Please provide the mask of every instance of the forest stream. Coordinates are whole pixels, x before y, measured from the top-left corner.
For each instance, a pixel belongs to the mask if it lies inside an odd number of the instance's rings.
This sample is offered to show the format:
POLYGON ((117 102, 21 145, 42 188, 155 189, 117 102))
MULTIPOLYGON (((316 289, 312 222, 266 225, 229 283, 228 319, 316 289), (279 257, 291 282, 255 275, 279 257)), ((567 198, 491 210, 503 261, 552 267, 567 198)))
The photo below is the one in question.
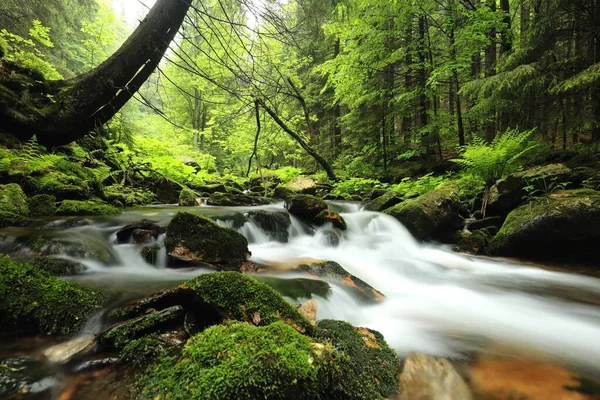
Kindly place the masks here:
MULTIPOLYGON (((283 203, 257 207, 192 207, 160 206, 131 209, 118 216, 73 220, 45 219, 27 228, 8 228, 1 231, 0 251, 8 253, 27 242, 17 238, 41 233, 62 239, 66 257, 83 263, 88 269, 85 273, 67 279, 83 282, 115 293, 120 301, 175 286, 209 270, 168 268, 163 234, 155 241, 163 247, 158 253, 156 267, 146 263, 140 254, 141 246, 133 244, 116 244, 116 232, 125 223, 147 218, 164 227, 179 210, 215 218, 222 227, 235 228, 248 239, 252 262, 261 267, 255 275, 282 293, 290 301, 299 303, 311 296, 318 302, 317 319, 338 319, 380 331, 401 359, 414 352, 450 358, 463 366, 475 393, 484 393, 499 384, 504 390, 531 384, 531 398, 562 399, 594 399, 584 391, 569 391, 564 388, 582 385, 600 375, 600 279, 589 272, 569 273, 553 268, 507 260, 457 254, 440 245, 418 243, 396 219, 380 213, 363 211, 358 203, 330 202, 330 207, 339 211, 349 227, 343 233, 328 224, 314 229, 292 216, 288 243, 275 242, 255 224, 241 217, 246 211, 259 209, 269 212, 285 211, 283 203), (325 293, 318 287, 313 291, 305 275, 288 271, 300 264, 320 260, 333 261, 383 294, 385 300, 368 305, 340 282, 325 278, 330 289, 325 293), (110 251, 112 262, 104 263, 94 259, 93 254, 110 251), (305 293, 298 295, 300 285, 305 293), (549 397, 542 393, 545 386, 549 397)), ((110 375, 110 367, 115 360, 110 354, 97 354, 74 365, 55 367, 44 361, 43 351, 57 343, 51 339, 23 337, 0 343, 0 359, 5 359, 3 367, 35 371, 23 375, 23 382, 2 382, 24 385, 30 399, 107 398, 118 397, 118 379, 110 375)), ((99 333, 104 328, 102 312, 86 324, 81 336, 99 333)))

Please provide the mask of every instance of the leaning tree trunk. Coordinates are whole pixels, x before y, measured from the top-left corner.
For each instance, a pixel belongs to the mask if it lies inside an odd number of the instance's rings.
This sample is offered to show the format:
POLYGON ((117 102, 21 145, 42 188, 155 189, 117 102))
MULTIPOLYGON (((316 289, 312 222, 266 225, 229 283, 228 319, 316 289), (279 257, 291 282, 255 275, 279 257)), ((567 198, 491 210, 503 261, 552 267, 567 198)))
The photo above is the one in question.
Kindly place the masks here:
POLYGON ((39 143, 48 146, 64 145, 84 136, 96 127, 101 126, 112 118, 136 92, 156 68, 182 23, 192 0, 158 0, 146 17, 121 47, 109 58, 93 70, 69 80, 52 82, 28 90, 10 94, 0 93, 2 104, 0 108, 0 131, 10 134, 22 140, 27 140, 35 134, 39 143))

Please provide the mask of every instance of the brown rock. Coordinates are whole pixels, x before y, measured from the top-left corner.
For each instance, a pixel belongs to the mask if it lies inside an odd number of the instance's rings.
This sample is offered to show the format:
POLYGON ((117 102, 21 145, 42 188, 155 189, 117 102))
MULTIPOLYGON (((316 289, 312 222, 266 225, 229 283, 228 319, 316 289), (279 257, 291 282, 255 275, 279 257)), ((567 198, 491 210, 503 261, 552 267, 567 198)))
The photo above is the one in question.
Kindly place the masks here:
POLYGON ((318 306, 316 300, 312 299, 310 299, 301 305, 298 310, 312 325, 316 325, 317 312, 317 308, 318 306))

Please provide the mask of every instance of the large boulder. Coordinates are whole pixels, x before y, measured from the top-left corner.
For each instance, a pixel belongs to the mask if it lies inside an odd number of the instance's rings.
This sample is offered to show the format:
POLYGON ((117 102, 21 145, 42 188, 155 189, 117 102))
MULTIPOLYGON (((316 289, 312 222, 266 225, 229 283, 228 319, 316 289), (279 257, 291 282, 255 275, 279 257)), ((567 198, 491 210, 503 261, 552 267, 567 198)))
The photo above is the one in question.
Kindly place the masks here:
POLYGON ((415 400, 420 399, 443 400, 472 400, 473 396, 468 386, 456 370, 450 361, 442 358, 437 358, 422 354, 414 353, 408 356, 404 363, 403 370, 400 376, 400 400, 415 400))
POLYGON ((551 184, 562 183, 562 184, 573 183, 577 178, 571 169, 562 164, 552 164, 543 166, 512 174, 504 178, 499 180, 491 187, 487 206, 486 210, 489 215, 505 215, 515 208, 524 203, 523 197, 527 194, 524 190, 525 186, 530 186, 533 192, 535 190, 537 195, 545 195, 544 191, 548 190, 551 184))
POLYGON ((589 190, 573 190, 553 193, 546 197, 537 199, 531 203, 520 207, 510 213, 499 232, 490 243, 489 252, 494 255, 521 257, 536 259, 545 259, 568 258, 572 260, 588 261, 593 262, 597 260, 597 248, 600 238, 600 192, 589 190))
POLYGON ((221 227, 209 219, 188 213, 178 213, 168 224, 165 245, 169 258, 169 266, 193 265, 198 266, 215 266, 220 269, 237 269, 246 259, 249 254, 247 238, 233 230, 221 227))
POLYGON ((0 185, 0 227, 15 225, 21 224, 26 221, 30 213, 27 201, 27 197, 19 185, 12 183, 14 184, 0 185))
POLYGON ((376 197, 369 202, 365 205, 364 209, 368 211, 372 211, 381 212, 398 204, 403 201, 402 197, 398 193, 391 191, 387 191, 381 195, 376 197))
POLYGON ((56 214, 56 198, 53 196, 45 194, 40 194, 28 198, 27 201, 31 216, 33 217, 50 216, 56 214))
MULTIPOLYGON (((120 244, 128 243, 132 242, 138 244, 142 244, 136 240, 149 235, 151 239, 157 239, 162 230, 160 226, 156 225, 156 221, 145 219, 140 220, 126 225, 116 232, 117 242, 120 244)), ((148 240, 142 240, 141 243, 146 243, 148 240)))
POLYGON ((66 335, 78 332, 84 325, 87 319, 99 311, 107 299, 106 295, 97 289, 58 279, 30 265, 12 261, 7 256, 0 256, 0 312, 0 326, 2 326, 2 334, 51 334, 66 335))
POLYGON ((328 207, 325 201, 314 196, 301 194, 290 197, 285 201, 285 206, 289 213, 298 217, 304 220, 313 220, 319 213, 328 209, 328 207))
POLYGON ((392 216, 402 223, 418 241, 435 240, 443 242, 452 242, 458 240, 457 232, 464 227, 464 220, 461 215, 462 211, 462 207, 459 199, 458 188, 452 185, 446 185, 414 199, 407 200, 395 206, 384 211, 384 213, 392 216))
POLYGON ((258 211, 252 211, 248 213, 248 220, 250 221, 259 227, 272 239, 287 244, 289 235, 288 229, 291 224, 291 220, 289 214, 285 212, 269 212, 262 210, 258 211))
POLYGON ((196 206, 196 200, 197 196, 196 193, 188 189, 183 189, 180 193, 178 201, 178 205, 181 206, 196 206))

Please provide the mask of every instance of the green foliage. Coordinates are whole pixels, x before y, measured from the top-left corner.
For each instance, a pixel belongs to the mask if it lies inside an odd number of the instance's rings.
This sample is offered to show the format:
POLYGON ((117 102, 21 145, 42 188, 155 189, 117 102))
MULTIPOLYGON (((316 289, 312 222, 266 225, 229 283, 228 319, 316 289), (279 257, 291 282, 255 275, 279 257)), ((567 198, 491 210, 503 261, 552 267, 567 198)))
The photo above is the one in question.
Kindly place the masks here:
MULTIPOLYGON (((289 166, 274 170, 268 169, 263 169, 262 171, 263 175, 275 175, 281 180, 282 184, 287 184, 295 178, 301 176, 303 171, 298 168, 289 166)), ((253 176, 260 176, 260 174, 250 175, 253 176)))
POLYGON ((346 195, 364 195, 371 192, 374 189, 379 189, 386 188, 388 185, 383 184, 377 180, 373 179, 357 178, 351 178, 346 180, 335 183, 331 194, 343 196, 346 195))
POLYGON ((193 337, 186 344, 181 357, 163 357, 156 368, 150 370, 144 378, 143 397, 161 399, 165 398, 174 399, 208 398, 217 400, 222 399, 289 399, 318 398, 327 384, 326 376, 323 372, 326 368, 324 351, 312 346, 310 338, 300 334, 284 323, 276 322, 263 327, 257 327, 244 323, 235 323, 223 326, 219 325, 208 328, 204 332, 193 337))
POLYGON ((392 186, 392 189, 404 197, 409 198, 417 197, 433 190, 443 182, 447 180, 448 176, 434 176, 432 172, 416 179, 404 178, 399 184, 392 186))
POLYGON ((9 184, 5 185, 0 185, 0 227, 8 226, 24 222, 30 214, 30 212, 26 197, 21 188, 15 184, 9 184))
POLYGON ((507 131, 501 135, 497 136, 492 143, 488 144, 482 139, 475 138, 473 144, 467 146, 462 150, 461 159, 451 160, 466 168, 469 173, 481 177, 487 186, 491 186, 499 179, 509 174, 518 170, 520 166, 517 162, 519 158, 526 152, 536 146, 527 144, 533 131, 521 131, 516 129, 507 131))
POLYGON ((88 317, 100 310, 101 306, 106 300, 106 296, 98 290, 70 282, 60 280, 27 264, 12 261, 6 256, 0 255, 0 311, 0 322, 3 327, 3 333, 33 333, 67 335, 77 332, 85 323, 88 317))
POLYGON ((75 216, 82 216, 105 215, 119 214, 120 210, 99 200, 78 201, 76 200, 63 200, 56 211, 56 215, 75 216))
POLYGON ((572 183, 562 181, 560 176, 552 176, 544 173, 540 175, 532 177, 524 177, 526 185, 522 188, 526 195, 523 196, 525 200, 530 201, 535 197, 544 196, 546 197, 557 191, 565 190, 572 183))

